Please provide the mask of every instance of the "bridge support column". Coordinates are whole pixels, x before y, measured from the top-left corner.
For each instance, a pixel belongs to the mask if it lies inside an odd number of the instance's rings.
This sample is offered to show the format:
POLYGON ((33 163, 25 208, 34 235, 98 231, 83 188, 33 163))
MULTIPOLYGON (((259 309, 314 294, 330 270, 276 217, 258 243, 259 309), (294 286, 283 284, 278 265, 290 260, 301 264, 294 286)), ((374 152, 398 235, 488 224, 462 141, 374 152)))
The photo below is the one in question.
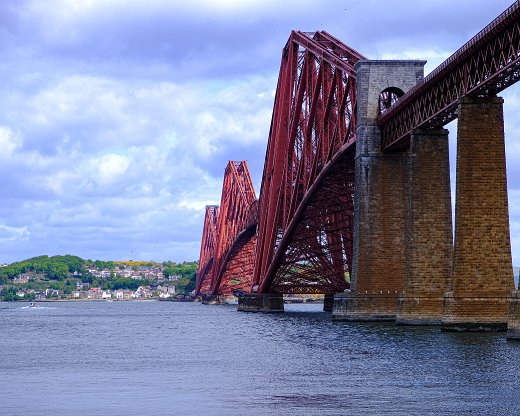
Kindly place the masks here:
POLYGON ((459 103, 457 165, 457 178, 453 272, 450 291, 445 294, 445 314, 442 324, 444 330, 466 331, 507 330, 510 293, 514 288, 509 227, 505 151, 503 125, 503 100, 497 97, 475 98, 463 97, 459 103))
POLYGON ((328 312, 332 312, 333 308, 334 300, 334 294, 325 294, 324 297, 324 302, 323 311, 328 312))
POLYGON ((207 305, 211 305, 220 304, 220 302, 217 296, 211 295, 203 295, 202 298, 202 304, 207 305))
POLYGON ((410 138, 409 183, 406 249, 406 276, 405 289, 399 300, 399 308, 396 323, 406 325, 419 325, 440 324, 443 316, 443 297, 449 286, 451 274, 451 262, 453 243, 448 141, 448 131, 444 129, 438 130, 415 130, 410 138))
POLYGON ((333 308, 332 319, 338 321, 395 321, 396 317, 398 298, 398 292, 382 291, 378 292, 364 293, 354 292, 348 290, 343 293, 336 294, 334 297, 334 304, 333 308))
POLYGON ((232 295, 205 295, 207 296, 203 296, 202 303, 205 305, 220 305, 224 304, 233 303, 236 299, 236 297, 232 295))
MULTIPOLYGON (((408 153, 403 151, 385 155, 369 155, 356 158, 355 216, 353 271, 350 292, 336 295, 335 300, 336 307, 333 311, 333 319, 353 321, 392 321, 396 319, 398 304, 398 294, 404 290, 406 253, 406 215, 407 205, 406 192, 408 160, 408 153)), ((369 137, 371 141, 380 139, 378 126, 362 126, 357 128, 357 139, 369 137)))
POLYGON ((507 331, 507 338, 514 340, 520 340, 520 291, 516 290, 511 292, 511 295, 509 307, 509 319, 507 331))
POLYGON ((404 290, 406 267, 406 227, 408 203, 407 196, 409 157, 407 150, 383 153, 381 149, 381 134, 376 121, 380 111, 379 107, 381 93, 391 90, 405 92, 415 85, 423 76, 424 61, 361 61, 355 64, 357 84, 357 110, 355 180, 355 211, 352 278, 350 291, 335 296, 333 320, 395 320, 398 308, 398 294, 404 290))
POLYGON ((283 294, 262 294, 252 293, 250 294, 244 294, 239 297, 238 302, 238 311, 249 312, 284 312, 283 294))

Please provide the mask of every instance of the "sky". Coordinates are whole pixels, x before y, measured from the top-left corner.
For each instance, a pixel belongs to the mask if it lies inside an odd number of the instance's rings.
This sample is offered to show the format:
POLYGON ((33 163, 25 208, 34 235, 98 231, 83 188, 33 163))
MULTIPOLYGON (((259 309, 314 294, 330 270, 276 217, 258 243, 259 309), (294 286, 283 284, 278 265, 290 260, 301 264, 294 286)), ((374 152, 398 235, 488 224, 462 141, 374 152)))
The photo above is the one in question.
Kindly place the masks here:
MULTIPOLYGON (((323 29, 371 59, 426 59, 426 75, 510 5, 513 0, 319 0, 1 0, 0 13, 0 263, 9 263, 40 255, 77 255, 86 259, 115 260, 197 261, 206 204, 219 204, 224 170, 228 160, 247 160, 258 196, 281 54, 292 29, 310 32, 323 29)), ((510 220, 514 265, 520 264, 520 86, 513 86, 501 94, 504 98, 510 220)), ((449 123, 451 169, 455 170, 456 124, 449 123)))

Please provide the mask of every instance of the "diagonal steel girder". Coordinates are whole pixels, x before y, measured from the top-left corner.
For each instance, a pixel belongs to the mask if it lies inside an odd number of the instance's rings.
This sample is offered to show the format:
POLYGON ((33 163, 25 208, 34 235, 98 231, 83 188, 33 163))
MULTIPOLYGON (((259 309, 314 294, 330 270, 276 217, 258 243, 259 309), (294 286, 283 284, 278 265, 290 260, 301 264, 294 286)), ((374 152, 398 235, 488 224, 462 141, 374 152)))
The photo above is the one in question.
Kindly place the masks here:
POLYGON ((365 57, 325 32, 306 33, 293 31, 283 51, 264 168, 259 206, 258 238, 256 252, 253 290, 263 293, 275 291, 285 293, 328 293, 342 291, 346 286, 345 275, 350 269, 352 251, 353 151, 355 140, 355 117, 356 85, 353 65, 365 57))
POLYGON ((258 222, 257 200, 246 161, 230 161, 225 169, 218 221, 216 226, 217 234, 209 291, 205 294, 216 295, 221 294, 226 295, 231 293, 222 293, 221 284, 225 283, 224 287, 229 289, 235 286, 242 288, 251 286, 254 260, 251 255, 251 245, 247 243, 255 237, 254 231, 258 222), (240 280, 240 284, 232 284, 231 280, 240 280))
POLYGON ((206 293, 210 286, 213 262, 217 240, 217 224, 219 213, 219 208, 215 205, 207 205, 205 211, 205 215, 199 260, 198 270, 197 273, 195 294, 202 292, 206 293))

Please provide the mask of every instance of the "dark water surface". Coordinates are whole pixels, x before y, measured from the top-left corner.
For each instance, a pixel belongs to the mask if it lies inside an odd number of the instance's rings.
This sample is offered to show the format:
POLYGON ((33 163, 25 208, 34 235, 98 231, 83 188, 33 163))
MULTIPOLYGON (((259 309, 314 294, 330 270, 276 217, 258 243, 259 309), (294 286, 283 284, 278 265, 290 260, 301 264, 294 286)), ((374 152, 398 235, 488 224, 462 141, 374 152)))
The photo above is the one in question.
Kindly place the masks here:
POLYGON ((286 305, 287 313, 278 315, 238 313, 235 306, 207 306, 195 303, 149 302, 65 302, 43 304, 38 310, 21 303, 0 303, 0 415, 277 415, 520 415, 520 343, 506 341, 505 334, 463 334, 443 333, 438 328, 398 327, 386 324, 333 323, 329 314, 320 312, 322 305, 286 305))

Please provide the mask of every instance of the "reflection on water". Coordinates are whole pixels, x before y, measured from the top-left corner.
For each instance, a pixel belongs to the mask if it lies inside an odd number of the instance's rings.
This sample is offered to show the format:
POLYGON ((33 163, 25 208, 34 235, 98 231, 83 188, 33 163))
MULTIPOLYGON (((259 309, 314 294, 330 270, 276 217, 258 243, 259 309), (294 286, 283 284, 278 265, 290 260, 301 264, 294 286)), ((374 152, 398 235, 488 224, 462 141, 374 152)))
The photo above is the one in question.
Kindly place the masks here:
POLYGON ((387 323, 348 323, 332 322, 329 314, 320 311, 322 305, 287 305, 285 314, 252 314, 236 312, 236 306, 207 306, 196 303, 150 302, 73 303, 50 303, 40 308, 24 308, 22 304, 0 303, 1 354, 0 369, 1 414, 7 416, 32 414, 45 415, 344 415, 442 415, 446 414, 517 415, 520 410, 520 343, 507 342, 504 334, 462 334, 441 332, 438 328, 400 327, 387 323))

